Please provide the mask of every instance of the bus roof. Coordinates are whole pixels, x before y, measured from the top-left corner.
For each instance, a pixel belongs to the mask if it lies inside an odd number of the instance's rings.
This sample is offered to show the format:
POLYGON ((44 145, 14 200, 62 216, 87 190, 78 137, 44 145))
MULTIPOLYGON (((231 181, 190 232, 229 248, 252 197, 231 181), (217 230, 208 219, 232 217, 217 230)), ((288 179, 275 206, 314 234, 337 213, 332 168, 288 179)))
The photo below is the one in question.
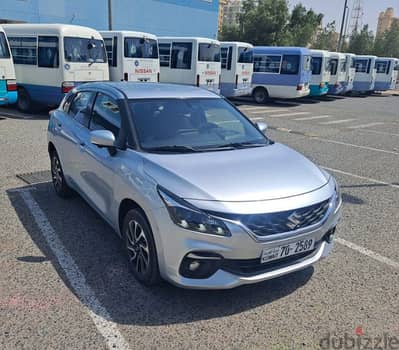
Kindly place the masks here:
POLYGON ((97 39, 101 39, 101 36, 97 30, 88 27, 75 25, 65 24, 46 24, 42 23, 38 24, 27 24, 4 24, 2 25, 7 35, 33 35, 37 34, 52 35, 59 35, 76 37, 84 35, 89 37, 93 36, 97 39))
POLYGON ((235 46, 234 45, 238 46, 251 47, 252 49, 253 45, 252 44, 244 42, 234 41, 221 41, 221 46, 227 45, 231 45, 235 46))
POLYGON ((119 35, 125 37, 134 37, 143 38, 143 37, 157 40, 157 36, 151 33, 142 32, 136 31, 100 31, 100 34, 103 35, 119 35))
POLYGON ((377 59, 375 60, 380 61, 395 61, 399 59, 392 57, 377 57, 377 59))
POLYGON ((346 54, 345 53, 337 52, 330 52, 330 56, 333 58, 346 58, 346 54))
POLYGON ((379 57, 372 55, 356 55, 356 59, 366 59, 373 58, 371 59, 376 59, 379 57))
POLYGON ((329 56, 330 54, 330 52, 326 50, 311 49, 310 51, 313 57, 314 56, 329 56))
POLYGON ((254 49, 254 54, 295 54, 306 55, 310 55, 310 51, 308 48, 300 47, 287 47, 267 46, 255 46, 254 49))
POLYGON ((209 43, 213 43, 220 44, 220 43, 218 40, 209 38, 199 37, 167 37, 163 36, 165 37, 158 37, 158 40, 161 41, 174 41, 172 40, 179 41, 185 41, 183 40, 189 41, 193 41, 209 43))

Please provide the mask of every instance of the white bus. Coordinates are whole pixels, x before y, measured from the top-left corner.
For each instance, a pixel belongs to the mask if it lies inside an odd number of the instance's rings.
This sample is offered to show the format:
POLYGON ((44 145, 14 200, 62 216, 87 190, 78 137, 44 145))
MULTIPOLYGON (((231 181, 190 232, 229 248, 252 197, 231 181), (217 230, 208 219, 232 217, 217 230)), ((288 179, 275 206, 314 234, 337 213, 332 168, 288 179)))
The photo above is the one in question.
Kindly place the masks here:
POLYGON ((346 77, 346 54, 342 53, 334 52, 330 52, 330 66, 331 76, 329 86, 329 94, 338 95, 343 93, 345 85, 346 77))
POLYGON ((331 77, 330 64, 330 53, 325 50, 311 50, 312 62, 312 77, 310 87, 310 96, 321 96, 327 94, 329 90, 329 82, 331 77))
POLYGON ((356 73, 355 66, 355 60, 356 54, 346 53, 346 72, 344 86, 342 93, 343 94, 349 93, 353 90, 353 86, 355 74, 356 73))
POLYGON ((216 40, 206 38, 180 37, 160 37, 158 40, 159 44, 160 62, 160 81, 163 82, 193 85, 207 89, 220 94, 221 65, 220 60, 220 42, 216 40))
POLYGON ((253 70, 253 47, 250 43, 236 42, 221 42, 221 94, 226 97, 232 97, 250 95, 252 90, 251 86, 253 70))
POLYGON ((353 91, 364 93, 370 93, 374 91, 376 75, 376 71, 375 64, 377 57, 370 55, 357 55, 355 59, 355 67, 356 71, 354 81, 353 91))
POLYGON ((55 106, 60 103, 64 95, 75 86, 84 82, 109 80, 109 73, 105 47, 102 37, 96 30, 81 26, 58 24, 8 24, 3 26, 8 37, 14 61, 18 88, 18 108, 25 112, 32 111, 35 105, 55 106))
POLYGON ((17 100, 17 91, 16 78, 14 66, 7 38, 4 31, 0 25, 0 105, 14 104, 17 100))
POLYGON ((105 43, 108 59, 110 74, 110 80, 115 81, 153 82, 158 82, 160 72, 158 46, 157 37, 151 34, 141 32, 125 31, 100 31, 105 43))
POLYGON ((388 58, 378 57, 376 61, 376 79, 374 89, 376 91, 383 91, 395 89, 397 83, 398 75, 398 68, 399 70, 398 64, 399 60, 395 58, 388 58))

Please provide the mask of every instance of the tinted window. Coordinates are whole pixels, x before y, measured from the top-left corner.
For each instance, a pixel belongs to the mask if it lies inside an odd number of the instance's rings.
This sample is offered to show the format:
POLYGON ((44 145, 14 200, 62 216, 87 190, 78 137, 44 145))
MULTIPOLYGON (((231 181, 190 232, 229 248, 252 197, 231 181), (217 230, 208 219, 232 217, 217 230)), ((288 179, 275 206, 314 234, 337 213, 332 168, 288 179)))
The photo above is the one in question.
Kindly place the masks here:
POLYGON ((251 48, 247 47, 238 47, 238 63, 253 63, 253 52, 251 48))
POLYGON ((159 52, 160 62, 160 66, 169 67, 170 65, 170 58, 171 52, 170 54, 171 45, 167 43, 161 43, 163 44, 159 44, 159 52))
POLYGON ((177 146, 183 146, 203 148, 221 146, 235 142, 250 142, 266 144, 267 140, 255 127, 227 102, 221 99, 164 99, 160 100, 134 101, 130 103, 139 141, 142 148, 149 149, 154 147, 177 146))
POLYGON ((215 44, 204 43, 200 43, 199 46, 198 59, 199 61, 212 62, 220 62, 220 46, 215 44))
POLYGON ((102 63, 106 62, 106 55, 105 46, 103 40, 93 39, 87 38, 65 37, 64 40, 64 54, 66 60, 70 62, 85 62, 89 63, 94 62, 102 63))
POLYGON ((55 68, 59 68, 59 50, 58 37, 46 36, 39 36, 38 43, 38 67, 55 68))
POLYGON ((10 53, 9 48, 7 43, 6 38, 3 32, 0 32, 0 58, 10 58, 10 53))
POLYGON ((18 64, 35 65, 37 64, 37 37, 8 37, 14 61, 14 63, 18 64))
POLYGON ((105 38, 104 40, 109 66, 116 67, 117 67, 117 42, 118 38, 116 37, 112 37, 114 38, 105 38))
POLYGON ((280 71, 281 60, 281 56, 279 55, 271 55, 269 56, 263 55, 261 56, 255 56, 254 59, 254 70, 255 72, 272 73, 278 74, 280 71))
POLYGON ((370 61, 367 59, 357 59, 356 58, 355 63, 356 72, 363 73, 369 73, 369 67, 370 61))
POLYGON ((152 39, 138 38, 134 38, 125 38, 124 43, 124 56, 130 58, 151 58, 155 59, 158 58, 158 46, 157 41, 152 39))
POLYGON ((338 59, 331 59, 330 61, 330 65, 331 75, 336 75, 337 73, 338 63, 338 59))
MULTIPOLYGON (((298 74, 299 70, 300 60, 300 56, 298 55, 284 55, 283 57, 281 69, 281 74, 294 75, 298 74)), ((310 65, 310 57, 309 59, 309 63, 310 65)), ((309 65, 309 70, 310 70, 310 66, 309 65)))
POLYGON ((321 73, 322 63, 322 58, 320 57, 312 57, 312 63, 311 61, 312 69, 312 74, 317 75, 319 75, 321 73))
POLYGON ((376 62, 376 67, 377 73, 384 74, 384 73, 388 73, 388 62, 386 61, 378 61, 380 62, 376 62))
POLYGON ((121 124, 121 117, 119 107, 116 101, 106 95, 99 93, 95 101, 93 108, 92 117, 90 123, 90 130, 108 130, 114 133, 117 138, 121 124))
POLYGON ((172 45, 171 64, 171 68, 180 69, 191 69, 192 49, 192 43, 173 43, 172 45))

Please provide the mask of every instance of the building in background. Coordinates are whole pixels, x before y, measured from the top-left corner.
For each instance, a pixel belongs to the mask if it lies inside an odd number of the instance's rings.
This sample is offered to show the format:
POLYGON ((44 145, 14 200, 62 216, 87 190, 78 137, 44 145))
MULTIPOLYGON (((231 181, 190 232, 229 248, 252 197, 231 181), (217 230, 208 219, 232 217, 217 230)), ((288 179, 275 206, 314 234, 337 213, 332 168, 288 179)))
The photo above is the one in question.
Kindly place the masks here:
POLYGON ((223 26, 224 14, 224 9, 228 2, 228 0, 219 0, 219 7, 218 22, 218 26, 219 32, 220 32, 223 26))
POLYGON ((377 36, 383 34, 383 33, 391 28, 392 24, 396 22, 399 23, 399 17, 395 17, 394 14, 394 9, 392 8, 387 8, 386 11, 381 12, 378 19, 377 32, 377 36))
MULTIPOLYGON (((157 35, 174 36, 199 36, 217 38, 218 24, 219 0, 111 0, 112 26, 114 30, 133 30, 153 33, 157 35)), ((61 23, 82 25, 92 27, 98 30, 105 30, 109 28, 108 17, 108 0, 0 0, 0 23, 24 22, 39 23, 61 23)))
POLYGON ((239 24, 238 19, 238 17, 242 10, 243 0, 227 0, 227 4, 224 7, 223 23, 230 25, 237 25, 239 24))

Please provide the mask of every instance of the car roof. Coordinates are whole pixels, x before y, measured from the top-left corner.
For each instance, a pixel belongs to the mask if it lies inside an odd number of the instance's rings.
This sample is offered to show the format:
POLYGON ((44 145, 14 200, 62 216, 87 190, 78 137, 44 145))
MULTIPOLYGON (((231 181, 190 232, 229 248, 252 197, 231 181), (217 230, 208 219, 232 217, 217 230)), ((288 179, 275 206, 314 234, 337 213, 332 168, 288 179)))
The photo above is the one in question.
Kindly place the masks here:
POLYGON ((174 84, 158 83, 110 82, 94 82, 80 85, 75 89, 78 91, 86 89, 101 91, 105 93, 108 92, 115 96, 116 94, 119 98, 138 99, 167 98, 222 98, 218 95, 205 89, 188 85, 174 84))

